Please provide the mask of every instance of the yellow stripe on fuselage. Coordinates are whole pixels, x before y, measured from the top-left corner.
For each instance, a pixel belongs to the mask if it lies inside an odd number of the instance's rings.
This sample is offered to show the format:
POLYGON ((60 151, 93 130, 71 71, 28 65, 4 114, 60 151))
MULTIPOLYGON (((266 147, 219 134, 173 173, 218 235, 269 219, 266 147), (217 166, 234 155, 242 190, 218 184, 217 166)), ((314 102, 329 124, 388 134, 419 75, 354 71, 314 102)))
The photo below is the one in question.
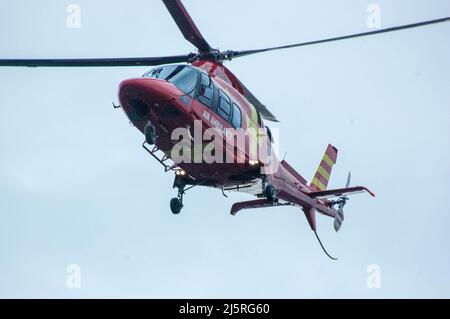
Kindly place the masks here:
POLYGON ((251 117, 247 123, 250 135, 250 148, 249 146, 250 155, 253 159, 257 159, 258 155, 257 153, 258 151, 259 136, 258 131, 258 115, 256 109, 251 104, 251 117))

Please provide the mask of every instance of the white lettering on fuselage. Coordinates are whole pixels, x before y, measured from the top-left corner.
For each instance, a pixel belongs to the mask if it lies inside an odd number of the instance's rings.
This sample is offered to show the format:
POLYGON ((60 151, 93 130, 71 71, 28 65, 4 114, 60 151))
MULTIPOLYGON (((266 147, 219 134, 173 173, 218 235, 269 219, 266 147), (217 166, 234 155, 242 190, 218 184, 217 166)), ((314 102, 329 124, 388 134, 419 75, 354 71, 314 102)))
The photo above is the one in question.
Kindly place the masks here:
POLYGON ((224 133, 227 139, 232 139, 233 133, 229 130, 226 129, 219 121, 215 116, 211 115, 211 113, 205 110, 203 113, 203 118, 207 121, 215 128, 219 130, 223 133, 224 133))

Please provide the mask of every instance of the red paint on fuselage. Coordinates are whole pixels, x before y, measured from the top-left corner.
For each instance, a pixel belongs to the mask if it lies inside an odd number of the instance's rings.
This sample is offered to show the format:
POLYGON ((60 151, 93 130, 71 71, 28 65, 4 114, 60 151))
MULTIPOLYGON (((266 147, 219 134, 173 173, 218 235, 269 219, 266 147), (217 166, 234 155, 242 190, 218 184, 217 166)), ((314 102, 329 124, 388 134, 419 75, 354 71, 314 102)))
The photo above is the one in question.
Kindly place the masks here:
MULTIPOLYGON (((197 100, 193 99, 182 92, 173 84, 164 80, 143 77, 123 81, 119 87, 119 100, 123 109, 134 126, 144 133, 144 128, 149 120, 156 127, 158 137, 156 145, 169 156, 173 146, 179 140, 172 140, 172 130, 181 127, 190 128, 192 136, 194 136, 194 121, 201 121, 202 127, 202 133, 209 128, 223 127, 223 129, 232 129, 231 125, 217 114, 197 100), (214 119, 215 125, 210 121, 205 120, 203 116, 204 112, 208 112, 210 116, 214 119)), ((223 158, 227 159, 227 153, 233 153, 234 157, 233 164, 225 163, 214 163, 206 165, 199 163, 180 163, 179 166, 185 170, 189 175, 198 180, 208 180, 208 183, 220 186, 234 185, 243 181, 236 180, 236 177, 256 168, 248 163, 248 153, 244 163, 237 163, 236 155, 233 148, 228 147, 224 133, 223 158)), ((242 114, 242 128, 246 130, 248 123, 247 114, 251 105, 239 96, 237 91, 225 81, 211 73, 211 78, 217 87, 227 93, 230 98, 240 106, 242 114)))
MULTIPOLYGON (((193 136, 194 121, 202 121, 202 134, 206 129, 217 127, 203 117, 204 112, 208 112, 215 121, 225 128, 232 128, 231 124, 197 100, 186 95, 173 84, 167 81, 153 78, 142 77, 126 80, 121 83, 119 89, 119 99, 123 109, 134 126, 144 133, 145 126, 150 120, 156 128, 158 137, 155 145, 169 156, 174 145, 179 140, 172 140, 172 130, 181 127, 189 127, 193 136)), ((250 166, 248 148, 246 144, 245 155, 246 159, 245 163, 215 163, 182 163, 178 165, 197 181, 203 181, 205 185, 224 187, 247 183, 249 180, 258 178, 257 174, 249 177, 248 172, 259 171, 259 167, 250 166)), ((302 207, 307 211, 314 207, 326 215, 335 216, 336 211, 321 200, 311 198, 308 194, 311 190, 301 175, 293 171, 291 166, 286 167, 281 164, 274 153, 272 159, 278 169, 272 174, 267 175, 268 180, 279 191, 278 196, 284 200, 302 207)), ((264 124, 255 117, 256 111, 253 106, 242 94, 243 92, 236 77, 223 65, 215 62, 205 61, 196 61, 193 65, 206 71, 216 86, 223 91, 240 107, 242 114, 242 130, 251 127, 264 128, 264 124)), ((234 148, 229 146, 224 135, 223 151, 225 159, 227 152, 234 152, 234 148)), ((309 223, 315 223, 311 219, 309 223)))

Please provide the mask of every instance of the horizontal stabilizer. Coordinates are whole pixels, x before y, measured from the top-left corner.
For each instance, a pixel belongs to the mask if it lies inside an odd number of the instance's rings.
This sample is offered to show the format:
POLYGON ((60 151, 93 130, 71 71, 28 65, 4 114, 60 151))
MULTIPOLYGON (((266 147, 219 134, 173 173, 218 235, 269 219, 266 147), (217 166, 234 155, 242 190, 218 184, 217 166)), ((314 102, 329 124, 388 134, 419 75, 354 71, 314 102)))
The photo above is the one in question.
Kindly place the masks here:
POLYGON ((268 201, 270 200, 264 199, 257 199, 259 200, 255 200, 240 202, 234 203, 232 207, 230 212, 233 216, 237 214, 240 210, 248 209, 257 208, 271 207, 274 206, 273 202, 268 201))
POLYGON ((339 196, 355 194, 355 193, 368 192, 371 196, 375 197, 375 194, 365 187, 361 186, 354 186, 356 187, 343 188, 339 189, 335 189, 320 191, 312 192, 308 194, 310 197, 315 198, 322 198, 339 197, 339 196))

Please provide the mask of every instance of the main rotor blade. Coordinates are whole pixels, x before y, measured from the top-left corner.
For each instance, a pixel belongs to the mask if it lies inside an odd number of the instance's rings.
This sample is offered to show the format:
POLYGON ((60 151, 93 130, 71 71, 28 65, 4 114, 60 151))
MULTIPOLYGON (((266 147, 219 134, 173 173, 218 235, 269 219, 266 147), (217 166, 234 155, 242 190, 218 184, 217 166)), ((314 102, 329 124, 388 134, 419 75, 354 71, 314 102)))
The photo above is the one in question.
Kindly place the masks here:
POLYGON ((187 55, 172 56, 160 57, 152 57, 130 58, 92 58, 70 59, 0 59, 0 66, 27 67, 107 67, 130 66, 154 66, 164 64, 188 62, 196 54, 191 54, 187 55))
POLYGON ((447 17, 438 19, 425 21, 411 24, 393 27, 389 28, 366 32, 354 34, 343 36, 335 37, 312 41, 282 46, 253 50, 233 51, 231 57, 232 58, 245 56, 253 54, 271 51, 276 50, 292 48, 311 45, 342 40, 385 33, 390 32, 407 29, 429 25, 439 23, 446 22, 450 21, 450 17, 447 17))
POLYGON ((240 80, 236 78, 239 84, 242 88, 242 92, 241 92, 245 97, 255 108, 260 114, 262 118, 274 122, 279 122, 277 118, 270 111, 264 104, 263 105, 240 80))
POLYGON ((173 18, 186 39, 199 49, 200 53, 210 52, 212 49, 202 35, 198 29, 184 6, 180 0, 163 0, 163 2, 167 8, 173 18))

